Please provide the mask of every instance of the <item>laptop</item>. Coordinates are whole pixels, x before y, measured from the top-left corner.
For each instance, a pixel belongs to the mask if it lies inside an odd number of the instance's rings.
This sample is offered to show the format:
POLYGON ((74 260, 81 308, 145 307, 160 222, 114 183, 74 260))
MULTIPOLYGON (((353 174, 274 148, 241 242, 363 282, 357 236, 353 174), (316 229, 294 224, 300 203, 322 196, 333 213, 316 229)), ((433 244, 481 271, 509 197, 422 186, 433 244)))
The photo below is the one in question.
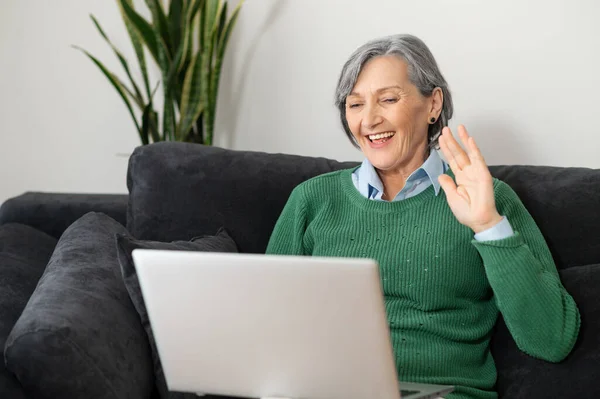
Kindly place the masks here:
POLYGON ((252 254, 236 254, 144 249, 135 249, 132 254, 168 388, 172 391, 250 398, 329 399, 427 399, 442 396, 452 391, 453 386, 444 386, 398 382, 380 280, 378 264, 374 260, 362 259, 252 254))

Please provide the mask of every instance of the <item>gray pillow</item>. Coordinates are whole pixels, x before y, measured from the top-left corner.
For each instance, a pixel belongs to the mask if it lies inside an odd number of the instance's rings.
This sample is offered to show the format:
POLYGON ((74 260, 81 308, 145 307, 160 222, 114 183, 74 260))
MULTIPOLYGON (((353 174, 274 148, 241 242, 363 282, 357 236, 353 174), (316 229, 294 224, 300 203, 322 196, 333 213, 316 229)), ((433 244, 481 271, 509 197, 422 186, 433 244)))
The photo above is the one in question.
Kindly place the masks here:
POLYGON ((31 397, 42 398, 81 399, 149 398, 153 387, 152 363, 148 340, 122 280, 114 244, 114 234, 127 232, 123 226, 104 214, 88 213, 73 223, 61 236, 43 275, 22 314, 8 338, 5 354, 7 368, 13 372, 31 397))
POLYGON ((154 369, 156 388, 161 399, 191 399, 198 397, 194 394, 188 394, 169 391, 166 382, 163 370, 154 339, 147 312, 143 299, 132 256, 133 250, 138 248, 146 249, 174 250, 212 252, 223 252, 234 253, 238 252, 236 244, 224 229, 220 229, 215 236, 196 237, 190 241, 158 242, 138 240, 123 234, 116 235, 118 257, 124 281, 132 301, 139 315, 142 324, 147 334, 151 346, 154 369))
MULTIPOLYGON (((20 224, 12 223, 0 226, 0 350, 3 351, 7 338, 24 309, 40 278, 57 243, 56 239, 32 227, 20 224)), ((17 379, 6 368, 2 357, 0 361, 0 398, 6 398, 17 399, 26 397, 17 379)))

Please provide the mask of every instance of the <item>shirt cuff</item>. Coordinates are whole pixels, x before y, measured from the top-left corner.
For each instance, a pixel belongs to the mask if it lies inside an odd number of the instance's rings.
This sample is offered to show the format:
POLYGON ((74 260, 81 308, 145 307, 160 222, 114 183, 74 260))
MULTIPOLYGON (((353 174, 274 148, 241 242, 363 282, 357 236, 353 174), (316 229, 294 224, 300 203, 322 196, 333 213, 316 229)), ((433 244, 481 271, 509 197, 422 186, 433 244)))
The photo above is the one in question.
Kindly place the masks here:
POLYGON ((501 221, 494 226, 488 229, 478 233, 474 235, 475 240, 480 241, 491 241, 504 239, 513 236, 514 232, 506 216, 504 216, 501 221))

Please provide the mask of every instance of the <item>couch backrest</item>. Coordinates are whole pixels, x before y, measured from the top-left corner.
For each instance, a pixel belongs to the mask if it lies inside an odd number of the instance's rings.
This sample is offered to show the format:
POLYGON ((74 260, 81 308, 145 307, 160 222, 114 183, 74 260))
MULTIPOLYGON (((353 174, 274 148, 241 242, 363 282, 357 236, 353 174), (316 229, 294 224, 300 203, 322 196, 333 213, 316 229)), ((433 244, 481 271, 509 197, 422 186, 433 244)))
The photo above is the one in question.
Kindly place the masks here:
POLYGON ((141 239, 165 241, 190 239, 195 236, 213 234, 222 226, 226 228, 241 252, 254 253, 264 252, 274 225, 293 188, 301 182, 319 174, 354 165, 356 163, 343 163, 321 158, 310 158, 291 155, 229 150, 195 144, 166 142, 136 148, 130 159, 127 182, 130 194, 127 228, 135 236, 141 239))
MULTIPOLYGON (((196 144, 166 142, 137 147, 130 159, 127 181, 130 194, 129 198, 127 227, 137 238, 164 241, 191 239, 195 236, 213 234, 223 225, 237 243, 241 252, 264 253, 274 225, 293 188, 301 182, 317 175, 344 168, 356 166, 358 162, 339 162, 329 159, 292 155, 230 150, 196 144)), ((600 170, 527 166, 492 166, 492 174, 509 184, 518 194, 540 227, 560 268, 600 262, 600 170)))

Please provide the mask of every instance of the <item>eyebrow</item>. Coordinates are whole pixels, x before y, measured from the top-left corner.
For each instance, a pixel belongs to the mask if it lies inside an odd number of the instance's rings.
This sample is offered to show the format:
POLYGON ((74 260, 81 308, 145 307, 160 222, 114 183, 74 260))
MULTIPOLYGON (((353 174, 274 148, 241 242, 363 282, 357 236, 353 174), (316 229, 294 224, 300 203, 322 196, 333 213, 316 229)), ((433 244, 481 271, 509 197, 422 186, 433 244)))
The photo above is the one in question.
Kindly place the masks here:
MULTIPOLYGON (((387 90, 394 89, 398 89, 402 90, 402 87, 398 85, 394 85, 392 86, 388 86, 380 88, 376 90, 376 93, 379 93, 387 90)), ((351 92, 348 96, 360 96, 360 94, 355 92, 351 92)))

